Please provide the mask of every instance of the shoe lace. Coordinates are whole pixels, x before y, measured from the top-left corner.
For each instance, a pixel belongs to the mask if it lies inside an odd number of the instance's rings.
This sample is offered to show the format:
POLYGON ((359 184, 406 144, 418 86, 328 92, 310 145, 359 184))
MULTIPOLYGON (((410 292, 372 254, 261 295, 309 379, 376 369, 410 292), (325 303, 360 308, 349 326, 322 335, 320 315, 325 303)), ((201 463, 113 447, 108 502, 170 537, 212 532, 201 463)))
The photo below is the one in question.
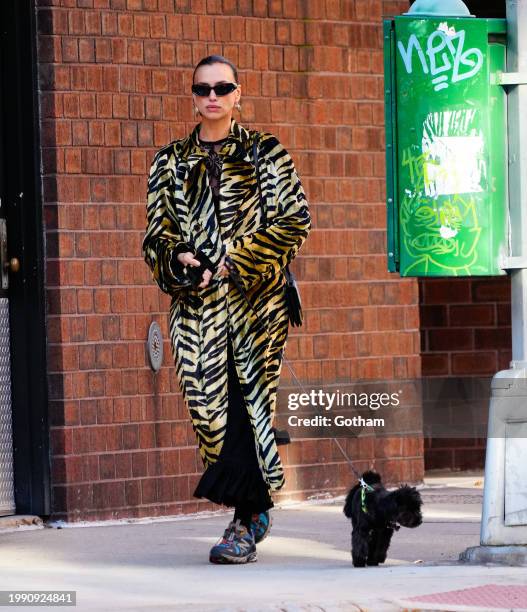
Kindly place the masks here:
POLYGON ((239 518, 235 521, 231 521, 225 531, 222 539, 222 543, 228 543, 232 542, 237 535, 242 535, 244 527, 241 526, 239 518))

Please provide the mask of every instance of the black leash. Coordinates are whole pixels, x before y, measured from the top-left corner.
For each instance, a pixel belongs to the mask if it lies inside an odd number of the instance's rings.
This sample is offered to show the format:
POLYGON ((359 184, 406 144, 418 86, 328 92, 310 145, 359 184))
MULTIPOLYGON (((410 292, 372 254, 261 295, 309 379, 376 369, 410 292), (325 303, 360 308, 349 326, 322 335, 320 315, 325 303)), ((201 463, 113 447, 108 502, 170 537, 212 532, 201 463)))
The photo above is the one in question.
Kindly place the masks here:
MULTIPOLYGON (((248 298, 246 293, 239 273, 235 265, 226 254, 225 256, 225 264, 229 270, 229 274, 234 284, 254 314, 261 327, 265 330, 265 326, 259 317, 253 305, 248 298)), ((258 139, 255 138, 253 144, 253 157, 255 161, 255 170, 260 202, 262 209, 262 217, 264 220, 264 227, 266 222, 266 211, 263 202, 263 193, 261 183, 258 160, 258 139)), ((353 464, 342 445, 336 437, 329 437, 334 441, 356 477, 360 484, 363 492, 367 491, 373 491, 373 488, 365 482, 353 464)), ((294 379, 303 392, 307 393, 306 389, 296 375, 292 366, 282 350, 280 353, 283 360, 289 369, 294 379)), ((286 279, 289 283, 288 273, 287 269, 286 275, 286 279)))

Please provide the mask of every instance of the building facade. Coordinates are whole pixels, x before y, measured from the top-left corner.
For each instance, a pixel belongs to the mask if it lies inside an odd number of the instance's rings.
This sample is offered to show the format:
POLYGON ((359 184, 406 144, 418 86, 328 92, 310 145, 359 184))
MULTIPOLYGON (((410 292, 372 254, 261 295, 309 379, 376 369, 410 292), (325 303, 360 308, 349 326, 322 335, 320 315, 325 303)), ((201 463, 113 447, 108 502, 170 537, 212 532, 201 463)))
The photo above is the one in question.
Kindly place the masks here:
MULTIPOLYGON (((6 512, 30 512, 70 521, 180 514, 212 509, 212 503, 191 497, 203 468, 175 374, 167 329, 169 298, 156 287, 140 251, 145 228, 146 177, 155 151, 194 128, 190 89, 193 67, 204 55, 222 53, 238 66, 242 88, 242 112, 235 118, 244 126, 274 132, 291 154, 305 187, 314 227, 292 267, 300 282, 305 316, 304 326, 290 330, 286 354, 297 377, 306 383, 417 378, 421 375, 419 282, 388 274, 386 263, 382 16, 404 12, 408 2, 372 0, 40 0, 8 0, 1 9, 10 26, 2 41, 2 197, 8 232, 8 258, 19 260, 10 267, 10 286, 4 297, 9 308, 12 431, 4 436, 15 452, 11 475, 4 469, 3 488, 13 501, 6 512), (158 322, 164 338, 164 363, 156 374, 150 367, 146 347, 149 325, 158 322)), ((351 471, 334 440, 297 439, 280 449, 288 483, 275 499, 305 499, 322 493, 343 494, 352 480, 351 471)), ((346 451, 360 469, 374 465, 389 482, 419 482, 423 476, 423 439, 418 435, 342 439, 346 451)), ((285 386, 295 381, 285 365, 282 376, 285 386)))

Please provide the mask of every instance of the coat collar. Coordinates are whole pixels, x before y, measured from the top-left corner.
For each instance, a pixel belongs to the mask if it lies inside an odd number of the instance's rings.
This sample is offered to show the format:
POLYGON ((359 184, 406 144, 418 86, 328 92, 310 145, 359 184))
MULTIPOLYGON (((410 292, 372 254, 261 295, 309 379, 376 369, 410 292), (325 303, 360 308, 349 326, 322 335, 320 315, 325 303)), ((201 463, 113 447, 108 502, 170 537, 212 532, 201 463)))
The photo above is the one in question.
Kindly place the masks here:
MULTIPOLYGON (((251 147, 254 136, 245 128, 232 119, 229 133, 225 142, 220 150, 220 154, 234 161, 244 161, 252 164, 252 158, 251 147)), ((197 124, 189 136, 182 141, 181 159, 186 160, 189 170, 208 155, 207 151, 200 147, 199 134, 201 125, 197 124)))

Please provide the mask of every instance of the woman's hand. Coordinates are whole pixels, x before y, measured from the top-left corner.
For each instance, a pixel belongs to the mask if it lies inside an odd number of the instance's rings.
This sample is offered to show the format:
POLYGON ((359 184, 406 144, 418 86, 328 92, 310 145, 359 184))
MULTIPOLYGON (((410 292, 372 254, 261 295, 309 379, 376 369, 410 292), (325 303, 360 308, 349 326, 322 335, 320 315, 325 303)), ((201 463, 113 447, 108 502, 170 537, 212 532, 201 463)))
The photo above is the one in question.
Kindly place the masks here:
MULTIPOLYGON (((186 252, 180 253, 177 256, 178 261, 185 266, 190 265, 196 267, 198 267, 202 264, 194 257, 194 253, 190 252, 186 252)), ((202 282, 198 286, 198 288, 203 288, 207 287, 212 277, 212 272, 206 268, 203 273, 202 278, 202 282)))
POLYGON ((225 256, 224 254, 220 261, 218 266, 217 273, 218 277, 223 278, 229 276, 230 270, 228 266, 229 264, 225 262, 226 258, 226 254, 225 256))

